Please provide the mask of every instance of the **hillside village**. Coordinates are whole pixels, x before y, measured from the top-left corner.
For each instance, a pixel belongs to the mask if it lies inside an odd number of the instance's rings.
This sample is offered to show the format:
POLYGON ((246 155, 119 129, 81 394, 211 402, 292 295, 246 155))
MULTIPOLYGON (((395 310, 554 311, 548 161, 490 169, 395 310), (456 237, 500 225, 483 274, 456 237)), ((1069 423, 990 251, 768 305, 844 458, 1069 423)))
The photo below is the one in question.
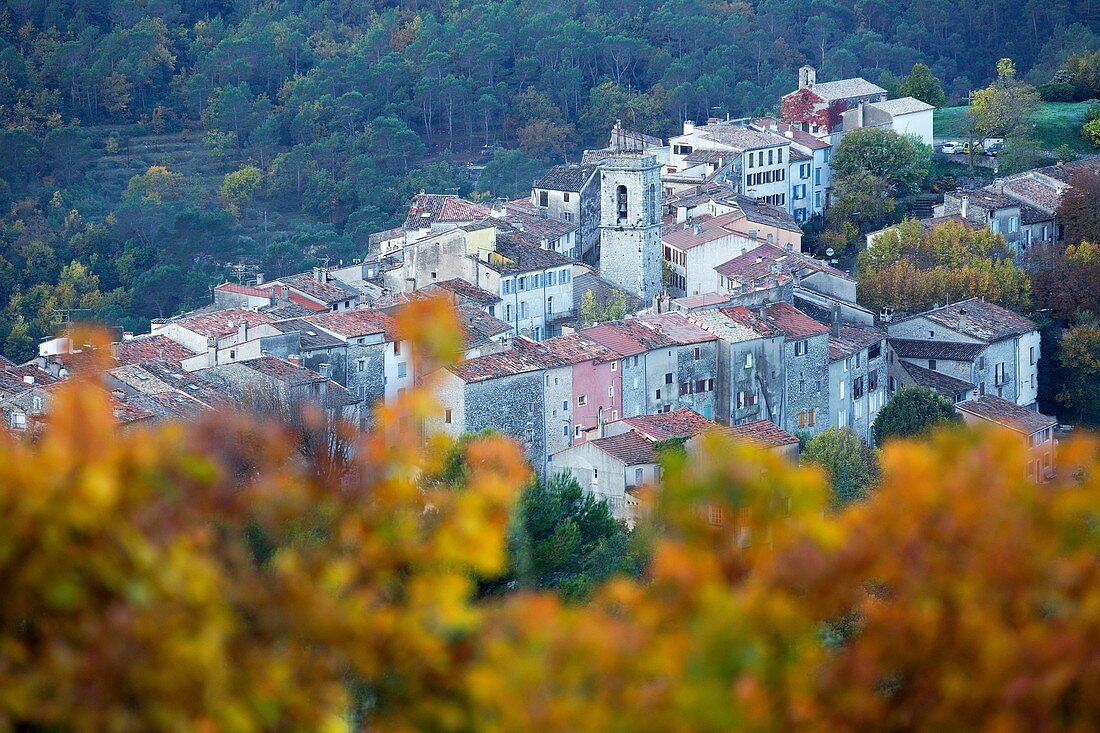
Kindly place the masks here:
MULTIPOLYGON (((415 195, 402 226, 371 235, 369 251, 357 262, 296 273, 265 273, 247 282, 226 282, 214 288, 212 303, 198 310, 153 321, 150 334, 122 334, 103 382, 124 425, 194 416, 224 406, 245 405, 290 416, 300 404, 319 405, 328 417, 370 430, 376 410, 421 382, 435 389, 439 408, 427 428, 456 435, 494 429, 518 439, 538 475, 571 471, 586 489, 607 500, 617 518, 630 519, 639 509, 634 489, 658 478, 657 443, 722 429, 796 458, 799 438, 846 427, 870 445, 876 416, 901 387, 922 386, 950 400, 965 420, 997 423, 1018 431, 1034 452, 1026 471, 1040 481, 1053 472, 1053 419, 1036 412, 1040 335, 1032 320, 979 298, 943 304, 923 312, 871 312, 857 303, 858 277, 803 251, 803 224, 830 208, 831 154, 846 133, 871 126, 933 142, 932 106, 910 97, 888 100, 886 90, 861 78, 818 82, 813 67, 799 69, 797 87, 781 99, 779 118, 708 119, 705 123, 684 122, 682 134, 661 140, 615 125, 604 148, 586 151, 580 163, 551 167, 520 200, 473 201, 437 191, 415 195), (445 297, 457 311, 466 336, 458 365, 431 374, 414 362, 398 336, 393 314, 410 301, 423 297, 445 297)), ((951 190, 923 227, 988 228, 1021 257, 1032 243, 1060 241, 1059 201, 1078 170, 1100 173, 1096 159, 1027 171, 984 188, 951 190)), ((36 360, 0 365, 0 412, 8 429, 28 432, 49 413, 51 391, 81 366, 81 347, 64 334, 41 344, 36 360)))

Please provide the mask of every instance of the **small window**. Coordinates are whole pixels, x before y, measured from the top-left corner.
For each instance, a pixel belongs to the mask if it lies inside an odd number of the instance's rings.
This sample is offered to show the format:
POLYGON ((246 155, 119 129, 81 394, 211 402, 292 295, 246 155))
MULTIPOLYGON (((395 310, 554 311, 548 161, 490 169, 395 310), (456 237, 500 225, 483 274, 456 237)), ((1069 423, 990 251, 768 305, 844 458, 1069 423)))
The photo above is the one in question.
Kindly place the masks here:
POLYGON ((657 389, 655 392, 655 399, 660 401, 661 397, 661 389, 657 389))
POLYGON ((699 360, 701 357, 701 348, 699 347, 695 347, 694 350, 694 360, 699 360))
POLYGON ((613 372, 617 371, 617 362, 613 361, 612 363, 611 361, 611 371, 613 372))
POLYGON ((934 371, 937 369, 937 360, 933 359, 929 359, 928 362, 928 369, 934 371))
POLYGON ((548 206, 548 191, 539 191, 539 206, 544 208, 548 206))
POLYGON ((236 354, 235 350, 230 350, 230 358, 231 360, 236 358, 236 354))
POLYGON ((401 341, 394 341, 394 352, 395 356, 399 356, 401 353, 401 341))
POLYGON ((452 412, 450 409, 446 409, 444 418, 446 424, 451 424, 452 420, 452 412))
POLYGON ((814 427, 815 423, 815 411, 811 408, 808 413, 808 427, 814 427))
POLYGON ((671 373, 667 373, 665 374, 665 378, 664 380, 665 384, 672 384, 673 382, 673 374, 671 373))
POLYGON ((753 352, 748 352, 745 356, 745 369, 751 369, 753 365, 753 352))
POLYGON ((400 362, 397 366, 397 378, 405 378, 407 373, 406 362, 400 362))
POLYGON ((357 364, 358 370, 360 373, 365 371, 365 360, 361 359, 359 359, 357 364))
POLYGON ((562 408, 563 412, 567 412, 569 409, 569 403, 567 400, 563 400, 562 404, 562 408))
POLYGON ((587 403, 587 396, 585 395, 580 395, 578 398, 578 405, 581 406, 585 406, 587 403))

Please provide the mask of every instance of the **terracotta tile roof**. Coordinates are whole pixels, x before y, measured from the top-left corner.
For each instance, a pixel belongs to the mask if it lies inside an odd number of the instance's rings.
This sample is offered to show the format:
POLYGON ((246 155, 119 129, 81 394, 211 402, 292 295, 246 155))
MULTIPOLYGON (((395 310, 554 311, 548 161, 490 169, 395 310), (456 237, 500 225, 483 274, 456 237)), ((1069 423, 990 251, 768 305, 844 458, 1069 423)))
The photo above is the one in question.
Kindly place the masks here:
POLYGON ((886 333, 877 329, 860 327, 841 324, 839 337, 833 335, 831 331, 829 337, 829 360, 836 360, 850 356, 880 342, 886 338, 886 333))
POLYGON ((251 296, 261 298, 269 298, 270 292, 254 287, 230 282, 227 281, 215 287, 215 291, 227 292, 232 293, 251 296))
POLYGON ((756 332, 724 314, 719 310, 708 310, 689 315, 691 320, 727 343, 740 343, 761 338, 756 332))
MULTIPOLYGON (((750 239, 743 226, 736 226, 740 222, 744 222, 745 218, 741 211, 734 211, 715 217, 708 215, 697 217, 688 222, 666 225, 662 233, 662 242, 685 251, 716 240, 735 235, 750 239)), ((753 239, 761 243, 767 241, 757 237, 753 239)))
POLYGON ((954 405, 957 411, 975 416, 1027 435, 1031 435, 1046 428, 1051 428, 1058 424, 1056 418, 1034 411, 999 397, 987 394, 954 405))
POLYGON ((623 418, 620 422, 630 427, 639 434, 653 441, 661 441, 673 438, 687 438, 719 427, 716 423, 707 419, 690 409, 685 408, 666 413, 623 418))
POLYGON ((948 375, 938 371, 928 369, 909 362, 899 361, 900 367, 910 375, 916 385, 930 389, 940 395, 951 398, 974 390, 974 385, 968 382, 948 375))
POLYGON ((903 97, 901 98, 871 103, 873 107, 894 116, 934 110, 934 106, 913 97, 903 97))
POLYGON ((580 165, 569 164, 571 165, 558 165, 551 168, 539 179, 534 184, 533 188, 538 188, 559 191, 578 192, 598 170, 598 166, 592 164, 580 165))
POLYGON ((991 211, 1015 207, 1019 204, 1010 197, 995 192, 986 188, 959 189, 950 192, 950 196, 961 201, 962 197, 968 197, 970 207, 977 207, 991 211))
POLYGON ((503 221, 516 230, 515 234, 521 238, 536 245, 541 245, 544 241, 553 242, 578 229, 579 225, 573 222, 569 222, 549 216, 542 210, 533 208, 527 199, 516 200, 505 204, 506 214, 503 221))
POLYGON ((165 360, 178 362, 196 355, 192 351, 161 334, 138 336, 132 339, 120 341, 115 347, 115 354, 117 362, 122 366, 142 363, 154 360, 165 360))
POLYGON ((573 365, 588 361, 600 363, 617 360, 621 357, 614 351, 578 333, 555 337, 538 343, 524 338, 515 339, 512 349, 468 360, 448 370, 467 383, 474 382, 539 370, 573 365))
POLYGON ((989 346, 984 343, 940 342, 914 339, 891 338, 887 341, 899 358, 936 359, 969 362, 974 360, 989 346))
POLYGON ((520 338, 515 343, 513 347, 532 363, 548 368, 577 364, 587 361, 601 363, 619 360, 619 356, 616 352, 578 333, 574 333, 555 337, 541 342, 536 342, 520 338))
POLYGON ((132 401, 121 399, 113 394, 111 399, 114 417, 122 424, 129 424, 145 420, 152 419, 155 415, 152 411, 132 401))
POLYGON ((830 331, 826 326, 813 319, 785 302, 768 305, 765 310, 766 317, 769 321, 782 330, 787 339, 797 340, 826 334, 830 331))
POLYGON ((680 309, 689 311, 698 308, 705 308, 729 303, 736 297, 729 294, 713 293, 704 293, 702 294, 673 299, 672 303, 680 309))
POLYGON ((539 371, 542 367, 526 358, 524 354, 514 349, 482 356, 463 362, 447 369, 465 383, 472 383, 525 373, 539 371))
POLYGON ((467 348, 474 348, 483 344, 502 334, 511 332, 512 328, 509 324, 488 314, 475 305, 467 304, 461 304, 455 307, 465 335, 465 344, 467 348))
POLYGON ((236 400, 232 400, 228 394, 205 379, 203 371, 192 373, 184 372, 180 369, 178 364, 166 361, 150 361, 140 365, 143 370, 158 380, 202 403, 211 407, 218 407, 236 405, 236 400))
POLYGON ((384 334, 388 340, 397 340, 396 327, 392 317, 379 310, 373 309, 358 309, 348 311, 330 312, 311 316, 303 320, 343 338, 352 338, 374 334, 384 334))
POLYGON ((262 356, 257 358, 244 361, 238 363, 259 373, 290 386, 327 381, 325 377, 309 369, 295 365, 273 356, 262 356))
POLYGON ((270 316, 253 311, 239 308, 232 308, 203 314, 183 317, 169 322, 176 324, 201 336, 214 337, 222 337, 236 333, 241 323, 245 321, 250 327, 273 322, 270 316))
POLYGON ((1033 175, 1029 172, 1022 174, 1018 177, 1005 182, 1003 189, 1008 196, 1027 203, 1053 214, 1057 209, 1060 203, 1062 187, 1040 176, 1033 175))
POLYGON ((1070 183, 1074 175, 1081 173, 1091 173, 1100 175, 1100 158, 1088 158, 1035 169, 1033 172, 1066 183, 1070 183))
POLYGON ((327 305, 357 297, 360 293, 351 286, 334 279, 323 281, 319 280, 312 272, 283 277, 262 286, 265 290, 278 283, 283 284, 314 300, 327 305))
POLYGON ((832 147, 830 143, 800 129, 792 127, 784 121, 769 117, 753 120, 753 125, 765 129, 773 129, 799 145, 815 150, 832 147))
POLYGON ((860 77, 818 83, 813 86, 811 91, 826 101, 841 101, 855 97, 881 94, 885 94, 886 90, 879 86, 860 77))
POLYGON ((462 299, 478 305, 487 306, 501 302, 501 297, 480 287, 460 278, 454 278, 433 283, 423 290, 438 288, 448 291, 462 299))
POLYGON ((569 265, 574 260, 558 252, 534 246, 523 239, 521 232, 498 234, 495 254, 490 254, 487 260, 478 261, 501 274, 511 274, 541 270, 569 265))
POLYGON ((315 314, 324 306, 316 307, 311 307, 291 301, 277 303, 273 306, 264 307, 258 310, 274 319, 280 319, 299 318, 315 314))
POLYGON ((463 199, 457 196, 446 194, 430 194, 422 193, 414 196, 404 226, 405 230, 416 230, 429 227, 436 222, 445 223, 457 223, 470 222, 490 216, 490 208, 463 199))
POLYGON ((765 317, 758 309, 755 313, 744 306, 734 306, 720 309, 722 313, 731 319, 762 337, 771 338, 783 335, 783 331, 765 317))
POLYGON ((298 332, 300 345, 302 351, 311 351, 321 349, 338 347, 344 344, 343 340, 332 335, 316 325, 304 319, 294 318, 276 322, 272 325, 283 333, 298 332))
POLYGON ((740 438, 760 446, 769 448, 797 444, 799 439, 779 427, 767 419, 762 419, 753 422, 728 427, 722 429, 735 437, 740 438))
POLYGON ((963 217, 959 214, 952 214, 938 217, 932 217, 920 220, 918 221, 925 233, 930 233, 947 224, 960 224, 974 231, 979 231, 985 228, 983 224, 972 219, 963 217))
POLYGON ((679 345, 688 345, 718 340, 716 336, 692 321, 685 314, 674 312, 667 312, 662 314, 648 315, 639 318, 646 323, 656 328, 669 338, 679 345))
POLYGON ((49 385, 57 383, 58 379, 47 372, 38 368, 34 363, 15 366, 0 366, 0 396, 5 394, 10 395, 20 394, 33 387, 49 385), (29 384, 25 381, 26 376, 33 378, 33 383, 29 384))
POLYGON ((970 299, 938 308, 918 315, 959 333, 990 343, 1036 330, 1036 325, 1027 318, 995 304, 976 298, 970 299))
POLYGON ((803 277, 813 273, 824 273, 849 281, 854 280, 848 274, 804 254, 791 251, 773 244, 763 244, 713 268, 716 272, 738 283, 743 284, 778 275, 788 275, 797 274, 803 277))
POLYGON ((619 435, 596 439, 588 441, 592 446, 606 453, 613 458, 627 466, 631 466, 656 463, 658 459, 653 442, 635 431, 630 431, 619 435))
POLYGON ((585 329, 580 332, 584 336, 610 349, 622 357, 637 355, 654 349, 666 347, 675 343, 671 338, 636 318, 602 324, 585 329))
POLYGON ((790 141, 784 137, 773 132, 755 130, 737 123, 718 122, 695 127, 695 132, 703 138, 740 151, 788 145, 790 141))

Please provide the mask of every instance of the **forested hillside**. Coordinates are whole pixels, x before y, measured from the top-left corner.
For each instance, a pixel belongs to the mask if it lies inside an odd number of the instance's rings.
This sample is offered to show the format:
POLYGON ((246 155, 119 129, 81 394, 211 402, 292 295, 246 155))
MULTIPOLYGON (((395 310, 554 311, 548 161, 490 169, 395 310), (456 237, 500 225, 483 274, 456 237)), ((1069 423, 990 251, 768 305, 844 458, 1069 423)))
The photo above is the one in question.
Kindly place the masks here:
POLYGON ((748 114, 774 108, 804 62, 817 66, 820 80, 862 75, 892 90, 918 61, 929 65, 953 101, 990 80, 998 57, 1011 54, 1021 74, 1046 83, 1069 55, 1099 48, 1100 4, 1086 0, 932 2, 869 0, 837 2, 656 0, 558 3, 526 0, 430 2, 174 2, 170 0, 10 0, 0 14, 0 237, 1 346, 4 353, 21 358, 73 308, 131 328, 206 301, 210 286, 243 260, 273 275, 297 269, 318 258, 346 259, 363 254, 369 232, 397 223, 410 195, 421 189, 515 195, 546 165, 575 158, 583 147, 601 144, 615 118, 649 133, 668 135, 684 118, 748 114), (488 163, 479 181, 470 181, 463 163, 488 163))

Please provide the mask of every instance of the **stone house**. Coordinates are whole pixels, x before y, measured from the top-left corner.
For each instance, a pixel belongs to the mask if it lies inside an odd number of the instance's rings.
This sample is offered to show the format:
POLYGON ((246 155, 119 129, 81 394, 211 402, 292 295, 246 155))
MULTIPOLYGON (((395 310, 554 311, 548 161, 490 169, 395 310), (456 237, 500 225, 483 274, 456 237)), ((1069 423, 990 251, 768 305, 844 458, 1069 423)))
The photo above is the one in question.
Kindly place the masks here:
POLYGON ((360 425, 360 400, 348 390, 327 377, 294 363, 271 356, 262 356, 255 359, 213 366, 200 371, 198 376, 223 390, 240 404, 262 413, 266 411, 293 420, 301 409, 309 407, 321 408, 330 423, 340 420, 356 425, 360 425))
POLYGON ((796 430, 815 435, 829 428, 829 328, 786 303, 775 303, 764 308, 764 318, 784 334, 783 356, 785 379, 785 392, 779 425, 789 432, 796 430))
POLYGON ((677 348, 677 343, 657 329, 636 318, 606 323, 584 329, 581 334, 620 355, 622 418, 670 411, 674 400, 675 386, 679 381, 675 372, 676 365, 673 353, 677 348))
POLYGON ((904 97, 885 101, 860 103, 842 114, 844 132, 867 127, 890 130, 898 134, 915 136, 923 145, 931 147, 933 143, 933 106, 913 97, 904 97))
POLYGON ((681 313, 669 312, 639 317, 644 323, 658 330, 674 343, 664 350, 664 356, 652 356, 645 361, 646 367, 645 383, 649 385, 654 402, 662 403, 661 412, 670 412, 677 409, 688 408, 710 420, 715 416, 718 379, 717 337, 681 313), (659 389, 662 396, 656 397, 659 389))
POLYGON ((310 272, 296 274, 261 283, 256 286, 257 290, 268 293, 272 298, 286 297, 291 301, 318 312, 349 310, 359 306, 362 298, 360 290, 336 278, 327 268, 316 267, 310 272))
POLYGON ((791 141, 791 150, 788 177, 791 189, 790 202, 790 212, 797 223, 805 223, 811 216, 823 214, 829 203, 829 193, 831 189, 831 169, 830 165, 832 146, 829 142, 784 121, 769 117, 753 120, 753 128, 767 130, 786 136, 791 141))
POLYGON ((561 325, 574 316, 574 297, 572 279, 572 259, 555 251, 533 247, 516 239, 512 234, 500 234, 492 250, 479 250, 474 261, 476 273, 472 281, 479 287, 499 297, 501 301, 495 316, 511 326, 513 335, 522 335, 539 342, 560 333, 561 325))
POLYGON ((957 214, 965 219, 973 220, 986 227, 994 234, 1000 234, 1013 253, 1019 253, 1021 218, 1021 202, 988 188, 958 189, 945 194, 943 203, 934 207, 935 217, 943 217, 957 214))
POLYGON ((879 411, 888 399, 887 385, 888 381, 886 333, 877 329, 843 324, 837 319, 831 324, 829 338, 829 406, 830 426, 838 428, 849 428, 869 445, 873 442, 872 426, 879 411))
POLYGON ((265 353, 291 353, 297 342, 297 335, 286 333, 272 325, 275 320, 268 315, 241 308, 231 308, 223 310, 194 313, 167 320, 154 320, 151 325, 151 334, 167 337, 195 354, 182 360, 183 369, 192 371, 220 364, 257 358, 265 353))
POLYGON ((593 164, 554 166, 532 184, 531 205, 553 218, 576 224, 578 231, 576 237, 576 251, 573 256, 594 265, 598 262, 597 255, 599 242, 600 198, 600 166, 593 164))
POLYGON ((691 317, 719 337, 718 422, 729 425, 739 425, 764 419, 777 423, 783 419, 783 403, 786 389, 785 382, 784 333, 755 310, 740 305, 696 313, 691 317))
POLYGON ((1037 399, 1038 363, 1040 356, 1040 335, 1034 323, 1028 319, 1004 308, 977 298, 972 298, 891 323, 888 327, 892 357, 974 384, 974 396, 993 394, 1025 407, 1033 408, 1037 399))
MULTIPOLYGON (((344 346, 337 350, 325 347, 324 354, 337 357, 326 368, 324 364, 317 364, 322 373, 329 370, 329 375, 370 406, 380 401, 391 403, 412 386, 416 375, 407 349, 397 336, 394 321, 388 314, 372 309, 360 309, 347 312, 320 314, 304 319, 317 332, 324 332, 340 340, 344 346)), ((315 361, 322 354, 322 348, 310 351, 309 361, 315 361)))
POLYGON ((664 185, 670 195, 680 193, 714 177, 709 175, 699 182, 680 182, 667 177, 681 175, 694 166, 705 165, 689 159, 702 151, 725 154, 730 157, 722 159, 724 180, 731 184, 737 192, 754 200, 770 204, 791 212, 787 177, 790 156, 791 142, 787 137, 769 131, 754 129, 742 121, 730 122, 712 121, 705 125, 698 125, 685 120, 682 134, 671 138, 669 142, 671 149, 668 162, 663 172, 664 185))
POLYGON ((742 231, 739 225, 745 219, 739 210, 717 216, 704 215, 682 224, 665 224, 662 235, 663 260, 666 271, 666 289, 673 298, 714 292, 714 268, 730 259, 767 242, 742 231))
POLYGON ((886 90, 860 77, 828 82, 817 83, 815 69, 809 65, 799 68, 798 89, 782 97, 781 104, 781 116, 784 121, 796 128, 834 143, 839 142, 840 135, 844 130, 844 112, 857 108, 860 103, 876 103, 885 101, 887 96, 886 90))
POLYGON ((1054 477, 1054 430, 1057 425, 1056 419, 993 395, 984 395, 955 405, 956 410, 968 425, 996 425, 1018 434, 1025 443, 1027 450, 1026 477, 1041 483, 1054 477))
POLYGON ((606 435, 555 453, 550 464, 556 472, 568 472, 576 478, 584 490, 606 501, 616 519, 632 522, 637 518, 639 503, 637 492, 642 486, 655 484, 660 479, 658 445, 662 441, 679 438, 685 439, 719 427, 687 408, 673 412, 627 418, 609 423, 605 427, 606 435))
POLYGON ((781 247, 801 252, 802 230, 791 214, 784 208, 770 205, 738 193, 736 189, 726 184, 714 182, 691 189, 667 200, 666 210, 676 224, 683 224, 699 217, 709 216, 716 217, 739 211, 740 218, 726 224, 754 239, 761 239, 781 247))

